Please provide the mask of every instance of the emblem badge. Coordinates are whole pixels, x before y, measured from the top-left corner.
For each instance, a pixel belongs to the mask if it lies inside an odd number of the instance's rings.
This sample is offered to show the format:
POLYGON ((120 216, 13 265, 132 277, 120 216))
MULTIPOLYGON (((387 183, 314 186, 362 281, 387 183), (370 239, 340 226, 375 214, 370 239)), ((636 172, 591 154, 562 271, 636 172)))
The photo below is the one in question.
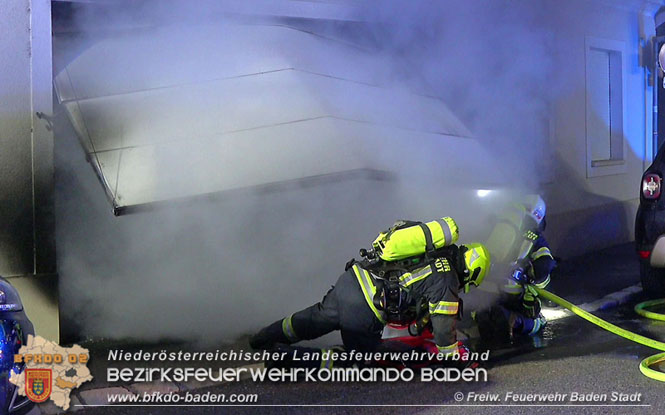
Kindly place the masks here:
POLYGON ((659 188, 659 183, 655 181, 653 176, 649 177, 649 181, 646 182, 644 186, 645 190, 648 191, 650 196, 652 196, 656 193, 659 188))
POLYGON ((50 396, 52 389, 52 369, 25 369, 25 391, 28 398, 35 403, 41 403, 46 401, 50 396))

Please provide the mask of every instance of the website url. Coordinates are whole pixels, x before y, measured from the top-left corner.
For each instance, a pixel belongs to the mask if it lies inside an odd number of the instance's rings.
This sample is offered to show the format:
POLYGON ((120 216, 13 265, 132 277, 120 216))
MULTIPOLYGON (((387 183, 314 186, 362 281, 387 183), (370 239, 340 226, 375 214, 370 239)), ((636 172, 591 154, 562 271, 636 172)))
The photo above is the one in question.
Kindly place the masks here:
POLYGON ((145 392, 141 394, 107 394, 107 402, 110 404, 165 404, 163 405, 175 404, 250 404, 258 402, 258 394, 228 394, 207 392, 201 393, 186 392, 185 394, 181 394, 174 392, 166 393, 156 392, 145 392))

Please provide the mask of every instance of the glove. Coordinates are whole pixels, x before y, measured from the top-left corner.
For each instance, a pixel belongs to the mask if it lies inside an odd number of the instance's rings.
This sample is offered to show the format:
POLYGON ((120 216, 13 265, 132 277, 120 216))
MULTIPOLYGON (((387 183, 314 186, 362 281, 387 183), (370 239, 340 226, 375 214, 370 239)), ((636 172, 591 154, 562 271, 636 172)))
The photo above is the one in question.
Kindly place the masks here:
POLYGON ((527 284, 534 284, 535 280, 535 274, 533 266, 530 263, 529 266, 527 270, 526 271, 526 280, 527 284))
POLYGON ((529 285, 524 286, 524 291, 522 295, 522 307, 524 311, 525 316, 532 319, 536 318, 540 314, 541 308, 541 304, 539 298, 537 297, 537 293, 533 287, 529 285))
POLYGON ((534 280, 534 274, 532 265, 530 261, 523 259, 515 263, 513 268, 512 275, 513 279, 517 281, 522 284, 532 284, 534 280))

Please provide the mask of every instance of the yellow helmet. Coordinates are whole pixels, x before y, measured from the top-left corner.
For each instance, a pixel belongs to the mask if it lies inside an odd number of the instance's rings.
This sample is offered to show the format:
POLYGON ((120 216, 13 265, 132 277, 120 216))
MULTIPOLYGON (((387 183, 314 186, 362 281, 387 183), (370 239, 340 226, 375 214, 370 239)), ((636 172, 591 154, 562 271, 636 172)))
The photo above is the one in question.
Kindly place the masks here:
POLYGON ((464 292, 469 292, 470 284, 474 284, 476 287, 481 284, 487 274, 491 264, 489 251, 483 244, 477 243, 469 243, 462 246, 467 249, 464 252, 464 261, 467 273, 465 274, 464 281, 464 292))

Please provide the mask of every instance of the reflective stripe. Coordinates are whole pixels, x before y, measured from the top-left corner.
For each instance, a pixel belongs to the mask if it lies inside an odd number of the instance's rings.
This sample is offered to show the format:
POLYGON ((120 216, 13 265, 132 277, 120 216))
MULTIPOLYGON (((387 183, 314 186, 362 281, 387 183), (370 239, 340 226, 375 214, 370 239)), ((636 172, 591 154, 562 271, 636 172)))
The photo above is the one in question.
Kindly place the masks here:
POLYGON ((553 259, 553 257, 549 248, 545 247, 542 247, 530 255, 532 256, 531 257, 534 261, 544 256, 548 256, 553 259))
POLYGON ((550 282, 550 276, 548 276, 543 282, 535 284, 534 285, 539 288, 542 289, 546 288, 547 286, 550 282))
POLYGON ((366 301, 371 310, 372 310, 378 319, 384 324, 386 324, 386 320, 383 315, 376 307, 373 300, 376 293, 376 288, 369 273, 365 270, 359 267, 358 265, 354 265, 352 268, 355 274, 360 285, 366 301))
POLYGON ((534 320, 534 326, 528 335, 532 335, 537 333, 546 325, 546 321, 543 317, 539 317, 535 319, 534 320))
POLYGON ((400 278, 400 282, 403 286, 407 287, 412 284, 425 278, 432 274, 431 266, 427 266, 422 268, 413 273, 404 273, 400 278))
POLYGON ((503 286, 503 291, 508 294, 514 295, 518 295, 522 293, 522 286, 518 284, 514 283, 509 283, 503 286))
POLYGON ((541 325, 539 320, 537 319, 534 320, 534 325, 532 329, 529 334, 530 335, 532 335, 536 333, 540 330, 541 325))
POLYGON ((294 330, 292 324, 292 315, 288 317, 283 319, 282 324, 282 329, 284 334, 287 338, 287 339, 292 342, 296 342, 300 340, 299 339, 294 330))
POLYGON ((449 224, 447 223, 446 218, 441 218, 443 219, 436 219, 439 224, 443 232, 444 236, 444 244, 447 245, 452 244, 452 231, 449 224))
POLYGON ((533 248, 533 242, 528 240, 524 240, 526 241, 523 241, 520 247, 520 250, 517 259, 523 259, 527 257, 533 248))
POLYGON ((322 357, 322 359, 320 367, 322 369, 332 369, 334 361, 332 358, 332 349, 321 349, 322 357), (325 353, 329 353, 327 354, 330 358, 328 359, 323 359, 323 356, 327 355, 325 353))
POLYGON ((448 346, 438 346, 437 344, 437 349, 441 352, 446 354, 450 354, 456 352, 457 350, 457 342, 454 343, 448 346))
POLYGON ((429 303, 429 310, 430 314, 437 314, 454 315, 458 313, 459 306, 458 302, 445 301, 441 301, 437 303, 429 303))
MULTIPOLYGON (((471 252, 471 256, 468 261, 468 267, 473 267, 476 260, 477 260, 481 257, 480 256, 476 249, 472 249, 471 252)), ((469 272, 471 272, 470 269, 469 272)))

